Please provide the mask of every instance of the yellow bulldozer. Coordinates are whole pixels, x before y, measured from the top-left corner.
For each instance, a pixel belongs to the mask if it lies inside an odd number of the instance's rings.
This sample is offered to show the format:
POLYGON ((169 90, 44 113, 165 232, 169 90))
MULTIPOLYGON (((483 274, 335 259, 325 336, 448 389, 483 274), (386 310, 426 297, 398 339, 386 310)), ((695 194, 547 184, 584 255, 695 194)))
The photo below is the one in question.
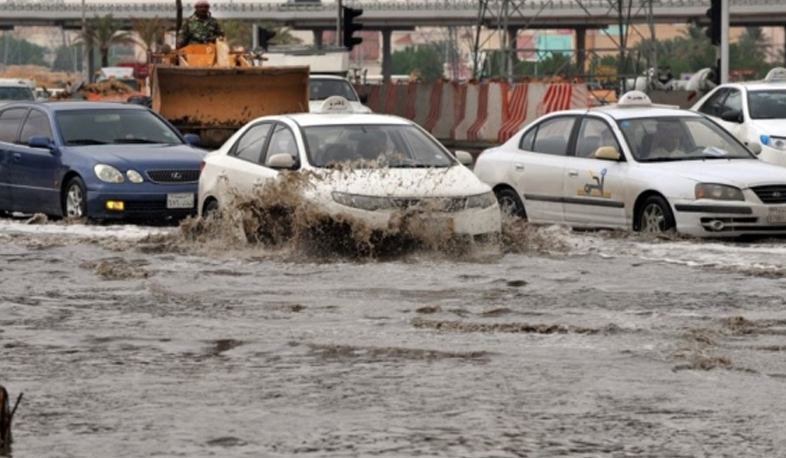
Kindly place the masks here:
POLYGON ((268 67, 264 65, 264 58, 251 54, 231 51, 224 41, 220 40, 214 44, 192 44, 171 52, 154 55, 150 73, 150 85, 151 107, 174 125, 183 133, 194 133, 200 135, 202 147, 217 148, 239 128, 255 118, 268 115, 309 111, 308 66, 268 67))

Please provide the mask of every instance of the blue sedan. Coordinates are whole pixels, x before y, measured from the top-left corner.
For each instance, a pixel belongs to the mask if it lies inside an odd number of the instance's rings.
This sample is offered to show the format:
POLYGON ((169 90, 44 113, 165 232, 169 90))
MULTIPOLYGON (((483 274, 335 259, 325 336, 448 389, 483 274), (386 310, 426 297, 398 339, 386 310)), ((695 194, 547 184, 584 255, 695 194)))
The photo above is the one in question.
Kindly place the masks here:
POLYGON ((74 101, 52 102, 18 102, 0 107, 0 212, 42 213, 52 217, 74 219, 85 218, 97 220, 116 219, 177 219, 196 214, 195 196, 197 192, 202 160, 206 152, 198 147, 199 137, 192 135, 182 136, 171 124, 149 109, 139 105, 117 103, 74 101))

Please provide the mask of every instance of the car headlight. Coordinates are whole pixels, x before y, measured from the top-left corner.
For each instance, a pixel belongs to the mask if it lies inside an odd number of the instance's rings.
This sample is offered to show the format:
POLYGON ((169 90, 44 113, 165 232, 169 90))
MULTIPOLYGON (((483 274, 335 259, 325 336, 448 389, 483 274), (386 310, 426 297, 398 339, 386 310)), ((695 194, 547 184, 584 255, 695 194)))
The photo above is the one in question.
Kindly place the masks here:
POLYGON ((390 209, 396 208, 393 202, 388 197, 382 197, 358 195, 340 192, 333 192, 332 197, 334 201, 342 205, 349 207, 372 211, 390 209))
POLYGON ((129 181, 136 184, 141 183, 145 180, 144 179, 142 175, 138 172, 132 169, 126 172, 126 176, 128 177, 129 181))
POLYGON ((466 208, 487 208, 492 206, 497 203, 495 194, 491 191, 481 194, 468 197, 467 200, 466 208))
POLYGON ((695 193, 696 199, 728 200, 744 201, 745 199, 741 190, 736 187, 718 184, 706 183, 698 183, 695 188, 695 193))
POLYGON ((760 136, 760 138, 762 145, 768 146, 781 151, 786 151, 786 138, 778 137, 772 137, 768 135, 764 134, 760 136))
POLYGON ((98 179, 104 182, 109 183, 122 183, 124 179, 123 175, 114 167, 109 165, 99 164, 94 167, 94 171, 98 179))

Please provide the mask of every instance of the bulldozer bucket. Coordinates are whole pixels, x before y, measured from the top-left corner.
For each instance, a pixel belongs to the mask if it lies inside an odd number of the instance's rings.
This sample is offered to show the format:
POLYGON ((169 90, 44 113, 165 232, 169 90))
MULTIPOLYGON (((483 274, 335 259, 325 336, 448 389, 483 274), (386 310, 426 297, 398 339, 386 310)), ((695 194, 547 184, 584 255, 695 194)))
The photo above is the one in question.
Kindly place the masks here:
POLYGON ((308 111, 308 88, 309 66, 289 67, 232 67, 228 68, 212 67, 205 68, 193 67, 155 66, 151 73, 151 86, 152 108, 184 133, 195 133, 200 135, 203 146, 218 147, 239 128, 248 122, 261 116, 308 111))

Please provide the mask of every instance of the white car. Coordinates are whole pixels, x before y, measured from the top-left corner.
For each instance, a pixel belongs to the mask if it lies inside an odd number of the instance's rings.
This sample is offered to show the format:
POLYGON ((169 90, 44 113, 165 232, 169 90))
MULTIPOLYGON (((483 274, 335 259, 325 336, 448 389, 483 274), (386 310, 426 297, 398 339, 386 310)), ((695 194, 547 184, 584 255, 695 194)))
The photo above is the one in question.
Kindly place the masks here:
POLYGON ((353 114, 345 98, 333 97, 325 101, 320 113, 307 113, 262 117, 250 122, 233 135, 222 147, 205 158, 200 178, 198 200, 200 217, 221 208, 231 208, 233 195, 250 193, 255 187, 264 185, 284 173, 301 172, 312 183, 303 192, 306 200, 332 216, 347 216, 363 222, 373 230, 388 230, 405 214, 416 213, 457 235, 465 236, 478 242, 493 241, 501 231, 502 214, 491 188, 480 181, 465 164, 473 162, 468 152, 457 152, 455 157, 427 132, 411 121, 395 116, 372 114, 353 114))
MULTIPOLYGON (((759 160, 752 151, 706 116, 679 108, 654 105, 644 93, 634 91, 624 95, 616 105, 551 113, 533 122, 502 145, 482 152, 473 169, 481 180, 493 187, 504 212, 521 216, 532 222, 564 224, 575 227, 610 228, 657 232, 675 229, 681 233, 709 237, 734 237, 747 234, 786 234, 786 170, 759 160)), ((755 151, 761 148, 757 142, 748 146, 755 151)))
POLYGON ((786 68, 775 68, 770 71, 764 80, 760 81, 724 84, 717 87, 699 100, 691 109, 712 117, 719 123, 744 143, 749 144, 753 142, 762 144, 761 160, 786 167, 786 68))
POLYGON ((352 84, 345 78, 334 75, 311 74, 309 78, 309 112, 319 112, 324 101, 331 97, 336 96, 342 97, 348 101, 353 113, 372 113, 371 109, 366 106, 352 84))

